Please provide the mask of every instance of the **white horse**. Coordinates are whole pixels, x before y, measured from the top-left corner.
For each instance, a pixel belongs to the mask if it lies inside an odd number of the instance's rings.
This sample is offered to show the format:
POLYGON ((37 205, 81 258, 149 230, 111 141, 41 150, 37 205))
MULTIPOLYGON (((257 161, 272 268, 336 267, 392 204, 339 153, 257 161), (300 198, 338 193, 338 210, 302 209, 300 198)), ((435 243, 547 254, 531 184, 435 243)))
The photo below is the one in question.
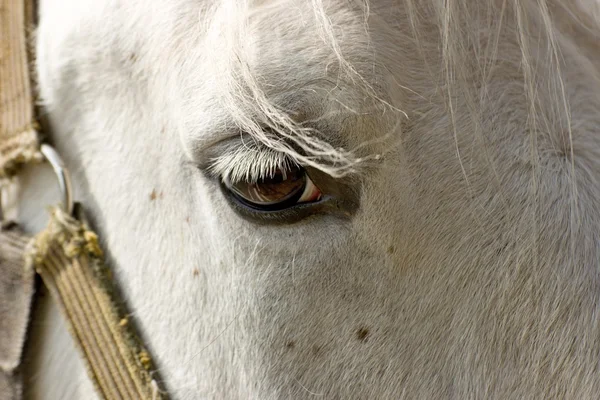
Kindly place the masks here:
MULTIPOLYGON (((53 141, 74 174, 78 197, 88 209, 141 333, 156 359, 159 377, 175 399, 442 399, 597 398, 600 391, 600 16, 596 2, 547 0, 189 0, 154 1, 41 0, 36 49, 39 90, 53 141)), ((33 319, 33 344, 28 353, 28 396, 33 399, 92 399, 96 397, 55 307, 45 296, 33 319)), ((32 191, 54 186, 50 172, 38 176, 36 185, 30 170, 21 181, 19 218, 33 231, 40 229, 44 204, 58 198, 32 191)))

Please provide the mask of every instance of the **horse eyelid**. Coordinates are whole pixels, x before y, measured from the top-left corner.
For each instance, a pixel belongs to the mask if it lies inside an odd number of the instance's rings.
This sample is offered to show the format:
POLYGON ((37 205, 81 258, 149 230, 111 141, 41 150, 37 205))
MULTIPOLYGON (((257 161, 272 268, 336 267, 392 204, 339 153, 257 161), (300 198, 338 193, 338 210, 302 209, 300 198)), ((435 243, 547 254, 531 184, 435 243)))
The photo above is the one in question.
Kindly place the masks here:
POLYGON ((217 145, 211 152, 213 155, 203 169, 209 172, 209 174, 215 178, 219 178, 224 181, 235 182, 242 181, 255 182, 263 178, 273 176, 278 169, 287 169, 297 163, 288 156, 265 147, 256 143, 242 142, 240 139, 217 145))

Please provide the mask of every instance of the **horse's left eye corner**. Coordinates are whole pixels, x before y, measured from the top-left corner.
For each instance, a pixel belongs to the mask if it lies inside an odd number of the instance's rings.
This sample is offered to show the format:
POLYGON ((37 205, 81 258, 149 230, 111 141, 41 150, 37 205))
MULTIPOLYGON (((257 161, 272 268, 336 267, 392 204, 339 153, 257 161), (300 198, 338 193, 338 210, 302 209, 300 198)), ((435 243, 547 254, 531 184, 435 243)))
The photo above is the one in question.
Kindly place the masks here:
POLYGON ((273 212, 285 210, 301 204, 305 205, 318 202, 322 199, 323 195, 321 191, 313 182, 304 168, 297 165, 293 165, 283 168, 278 168, 270 175, 253 181, 243 180, 231 181, 227 179, 223 180, 224 189, 241 205, 254 211, 265 212, 273 212))

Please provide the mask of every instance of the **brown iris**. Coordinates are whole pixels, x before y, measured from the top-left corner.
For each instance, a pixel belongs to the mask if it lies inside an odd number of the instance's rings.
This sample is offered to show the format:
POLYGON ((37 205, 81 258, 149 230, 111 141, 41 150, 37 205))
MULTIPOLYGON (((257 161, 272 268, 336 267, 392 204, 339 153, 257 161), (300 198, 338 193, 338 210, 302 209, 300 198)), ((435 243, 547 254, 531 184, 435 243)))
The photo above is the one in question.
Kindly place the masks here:
POLYGON ((291 166, 284 169, 278 169, 272 176, 260 179, 255 182, 241 181, 226 185, 232 192, 246 204, 259 208, 285 207, 286 205, 295 203, 303 194, 306 184, 307 178, 304 169, 298 166, 291 166))

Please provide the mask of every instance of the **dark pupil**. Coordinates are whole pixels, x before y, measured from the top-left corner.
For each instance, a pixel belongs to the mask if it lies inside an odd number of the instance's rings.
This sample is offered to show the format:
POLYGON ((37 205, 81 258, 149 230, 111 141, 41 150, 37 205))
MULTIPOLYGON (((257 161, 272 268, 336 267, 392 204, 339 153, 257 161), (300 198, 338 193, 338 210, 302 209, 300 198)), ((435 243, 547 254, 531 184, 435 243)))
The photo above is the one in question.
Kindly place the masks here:
POLYGON ((279 170, 271 177, 261 179, 255 183, 241 182, 236 183, 233 188, 236 193, 248 202, 258 205, 270 205, 280 203, 293 198, 301 192, 305 185, 304 172, 300 167, 294 166, 284 171, 279 170))

